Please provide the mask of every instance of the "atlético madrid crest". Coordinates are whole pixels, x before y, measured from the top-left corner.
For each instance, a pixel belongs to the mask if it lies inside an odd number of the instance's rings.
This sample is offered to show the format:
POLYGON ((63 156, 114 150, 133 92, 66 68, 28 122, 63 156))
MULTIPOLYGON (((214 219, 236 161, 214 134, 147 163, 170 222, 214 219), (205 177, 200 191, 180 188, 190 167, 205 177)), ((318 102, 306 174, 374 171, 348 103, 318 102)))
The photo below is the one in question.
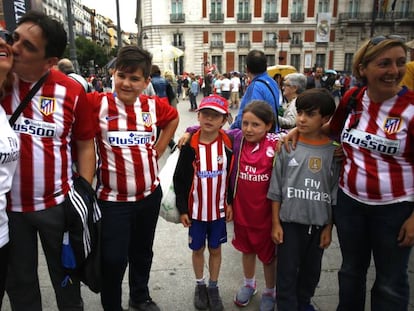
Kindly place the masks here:
POLYGON ((152 119, 151 114, 150 112, 142 112, 142 119, 145 126, 150 127, 153 123, 152 119))
POLYGON ((42 113, 43 114, 47 116, 55 112, 56 101, 55 98, 45 97, 41 96, 40 99, 40 110, 42 113))
POLYGON ((384 123, 384 131, 389 134, 393 134, 398 132, 400 130, 402 121, 401 118, 397 117, 387 117, 384 123))

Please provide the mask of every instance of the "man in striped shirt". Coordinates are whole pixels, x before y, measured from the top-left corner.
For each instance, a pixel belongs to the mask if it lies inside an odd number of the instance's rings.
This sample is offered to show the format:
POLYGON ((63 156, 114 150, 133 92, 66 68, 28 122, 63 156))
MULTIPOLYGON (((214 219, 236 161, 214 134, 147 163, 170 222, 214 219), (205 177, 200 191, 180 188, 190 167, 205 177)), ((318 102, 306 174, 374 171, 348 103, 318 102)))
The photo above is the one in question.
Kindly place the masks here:
POLYGON ((65 226, 64 208, 65 197, 72 185, 72 155, 77 158, 77 172, 88 181, 92 181, 95 169, 94 126, 90 120, 92 113, 91 106, 86 104, 85 92, 80 84, 58 71, 53 69, 66 48, 67 36, 62 24, 39 12, 31 11, 21 17, 13 34, 14 71, 15 75, 14 83, 1 104, 10 117, 35 83, 47 74, 45 81, 19 116, 13 128, 17 134, 22 148, 8 201, 8 210, 10 233, 10 255, 8 279, 6 288, 13 310, 42 310, 41 296, 37 271, 38 255, 38 233, 46 257, 50 276, 55 292, 59 310, 83 310, 79 280, 74 276, 71 283, 66 286, 60 285, 66 275, 61 262, 61 253, 62 239, 65 226))

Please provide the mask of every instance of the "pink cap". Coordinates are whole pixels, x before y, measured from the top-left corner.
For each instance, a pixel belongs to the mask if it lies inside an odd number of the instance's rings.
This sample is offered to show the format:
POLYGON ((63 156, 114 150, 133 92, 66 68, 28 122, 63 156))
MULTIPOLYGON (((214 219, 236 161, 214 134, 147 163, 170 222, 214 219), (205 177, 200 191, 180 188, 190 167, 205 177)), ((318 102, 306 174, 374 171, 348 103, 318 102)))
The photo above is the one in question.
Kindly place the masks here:
POLYGON ((228 114, 228 103, 226 99, 220 96, 216 95, 211 95, 203 98, 201 102, 197 111, 199 111, 203 109, 212 109, 220 113, 224 114, 228 114))

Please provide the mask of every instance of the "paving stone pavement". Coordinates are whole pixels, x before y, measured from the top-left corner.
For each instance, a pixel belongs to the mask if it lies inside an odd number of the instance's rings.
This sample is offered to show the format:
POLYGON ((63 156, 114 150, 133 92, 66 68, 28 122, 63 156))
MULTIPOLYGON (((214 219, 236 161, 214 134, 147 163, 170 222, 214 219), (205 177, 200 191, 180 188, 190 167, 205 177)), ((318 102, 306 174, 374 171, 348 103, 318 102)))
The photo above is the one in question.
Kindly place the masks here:
MULTIPOLYGON (((150 282, 150 291, 153 299, 161 307, 162 311, 189 311, 196 310, 193 306, 193 298, 195 281, 191 261, 191 252, 187 245, 187 230, 180 225, 172 224, 160 218, 157 227, 154 248, 154 256, 150 282)), ((243 279, 240 253, 234 250, 231 244, 233 225, 229 222, 228 229, 228 243, 223 246, 222 265, 219 280, 220 291, 226 311, 255 311, 259 310, 260 299, 264 284, 262 268, 258 261, 256 275, 258 287, 258 292, 247 307, 239 308, 233 304, 233 297, 241 285, 243 279)), ((335 229, 332 245, 325 251, 323 259, 321 278, 313 300, 314 306, 321 311, 334 311, 338 301, 338 291, 337 274, 341 261, 341 257, 335 229)), ((40 246, 39 248, 40 257, 39 264, 39 271, 44 311, 56 311, 57 307, 49 278, 45 261, 40 246)), ((187 126, 197 123, 197 113, 187 111, 190 105, 188 100, 180 100, 178 108, 180 115, 180 124, 176 134, 176 139, 181 136, 187 126)), ((99 295, 91 292, 87 287, 83 285, 82 294, 86 311, 102 311, 99 295)), ((408 310, 414 311, 414 260, 412 255, 409 264, 409 278, 412 285, 410 290, 411 302, 408 310)), ((123 306, 127 309, 128 297, 128 282, 126 274, 123 284, 123 306)), ((368 277, 368 290, 371 286, 374 278, 373 267, 371 266, 368 277)), ((11 310, 8 300, 6 295, 3 304, 3 311, 11 310)), ((160 159, 160 167, 165 162, 166 154, 160 159)), ((370 310, 368 295, 366 310, 370 310)), ((208 270, 206 266, 206 276, 208 276, 208 270)))

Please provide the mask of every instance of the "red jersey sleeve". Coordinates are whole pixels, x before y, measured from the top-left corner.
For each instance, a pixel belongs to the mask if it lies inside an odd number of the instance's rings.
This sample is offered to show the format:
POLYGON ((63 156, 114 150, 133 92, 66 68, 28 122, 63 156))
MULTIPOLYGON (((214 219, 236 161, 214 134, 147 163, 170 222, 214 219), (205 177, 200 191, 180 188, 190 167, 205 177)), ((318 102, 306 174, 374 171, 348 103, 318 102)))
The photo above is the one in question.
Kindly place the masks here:
POLYGON ((74 140, 86 140, 93 139, 95 135, 96 129, 96 119, 94 113, 93 107, 89 100, 87 99, 85 91, 82 89, 78 97, 74 112, 75 118, 73 129, 73 136, 74 140))

